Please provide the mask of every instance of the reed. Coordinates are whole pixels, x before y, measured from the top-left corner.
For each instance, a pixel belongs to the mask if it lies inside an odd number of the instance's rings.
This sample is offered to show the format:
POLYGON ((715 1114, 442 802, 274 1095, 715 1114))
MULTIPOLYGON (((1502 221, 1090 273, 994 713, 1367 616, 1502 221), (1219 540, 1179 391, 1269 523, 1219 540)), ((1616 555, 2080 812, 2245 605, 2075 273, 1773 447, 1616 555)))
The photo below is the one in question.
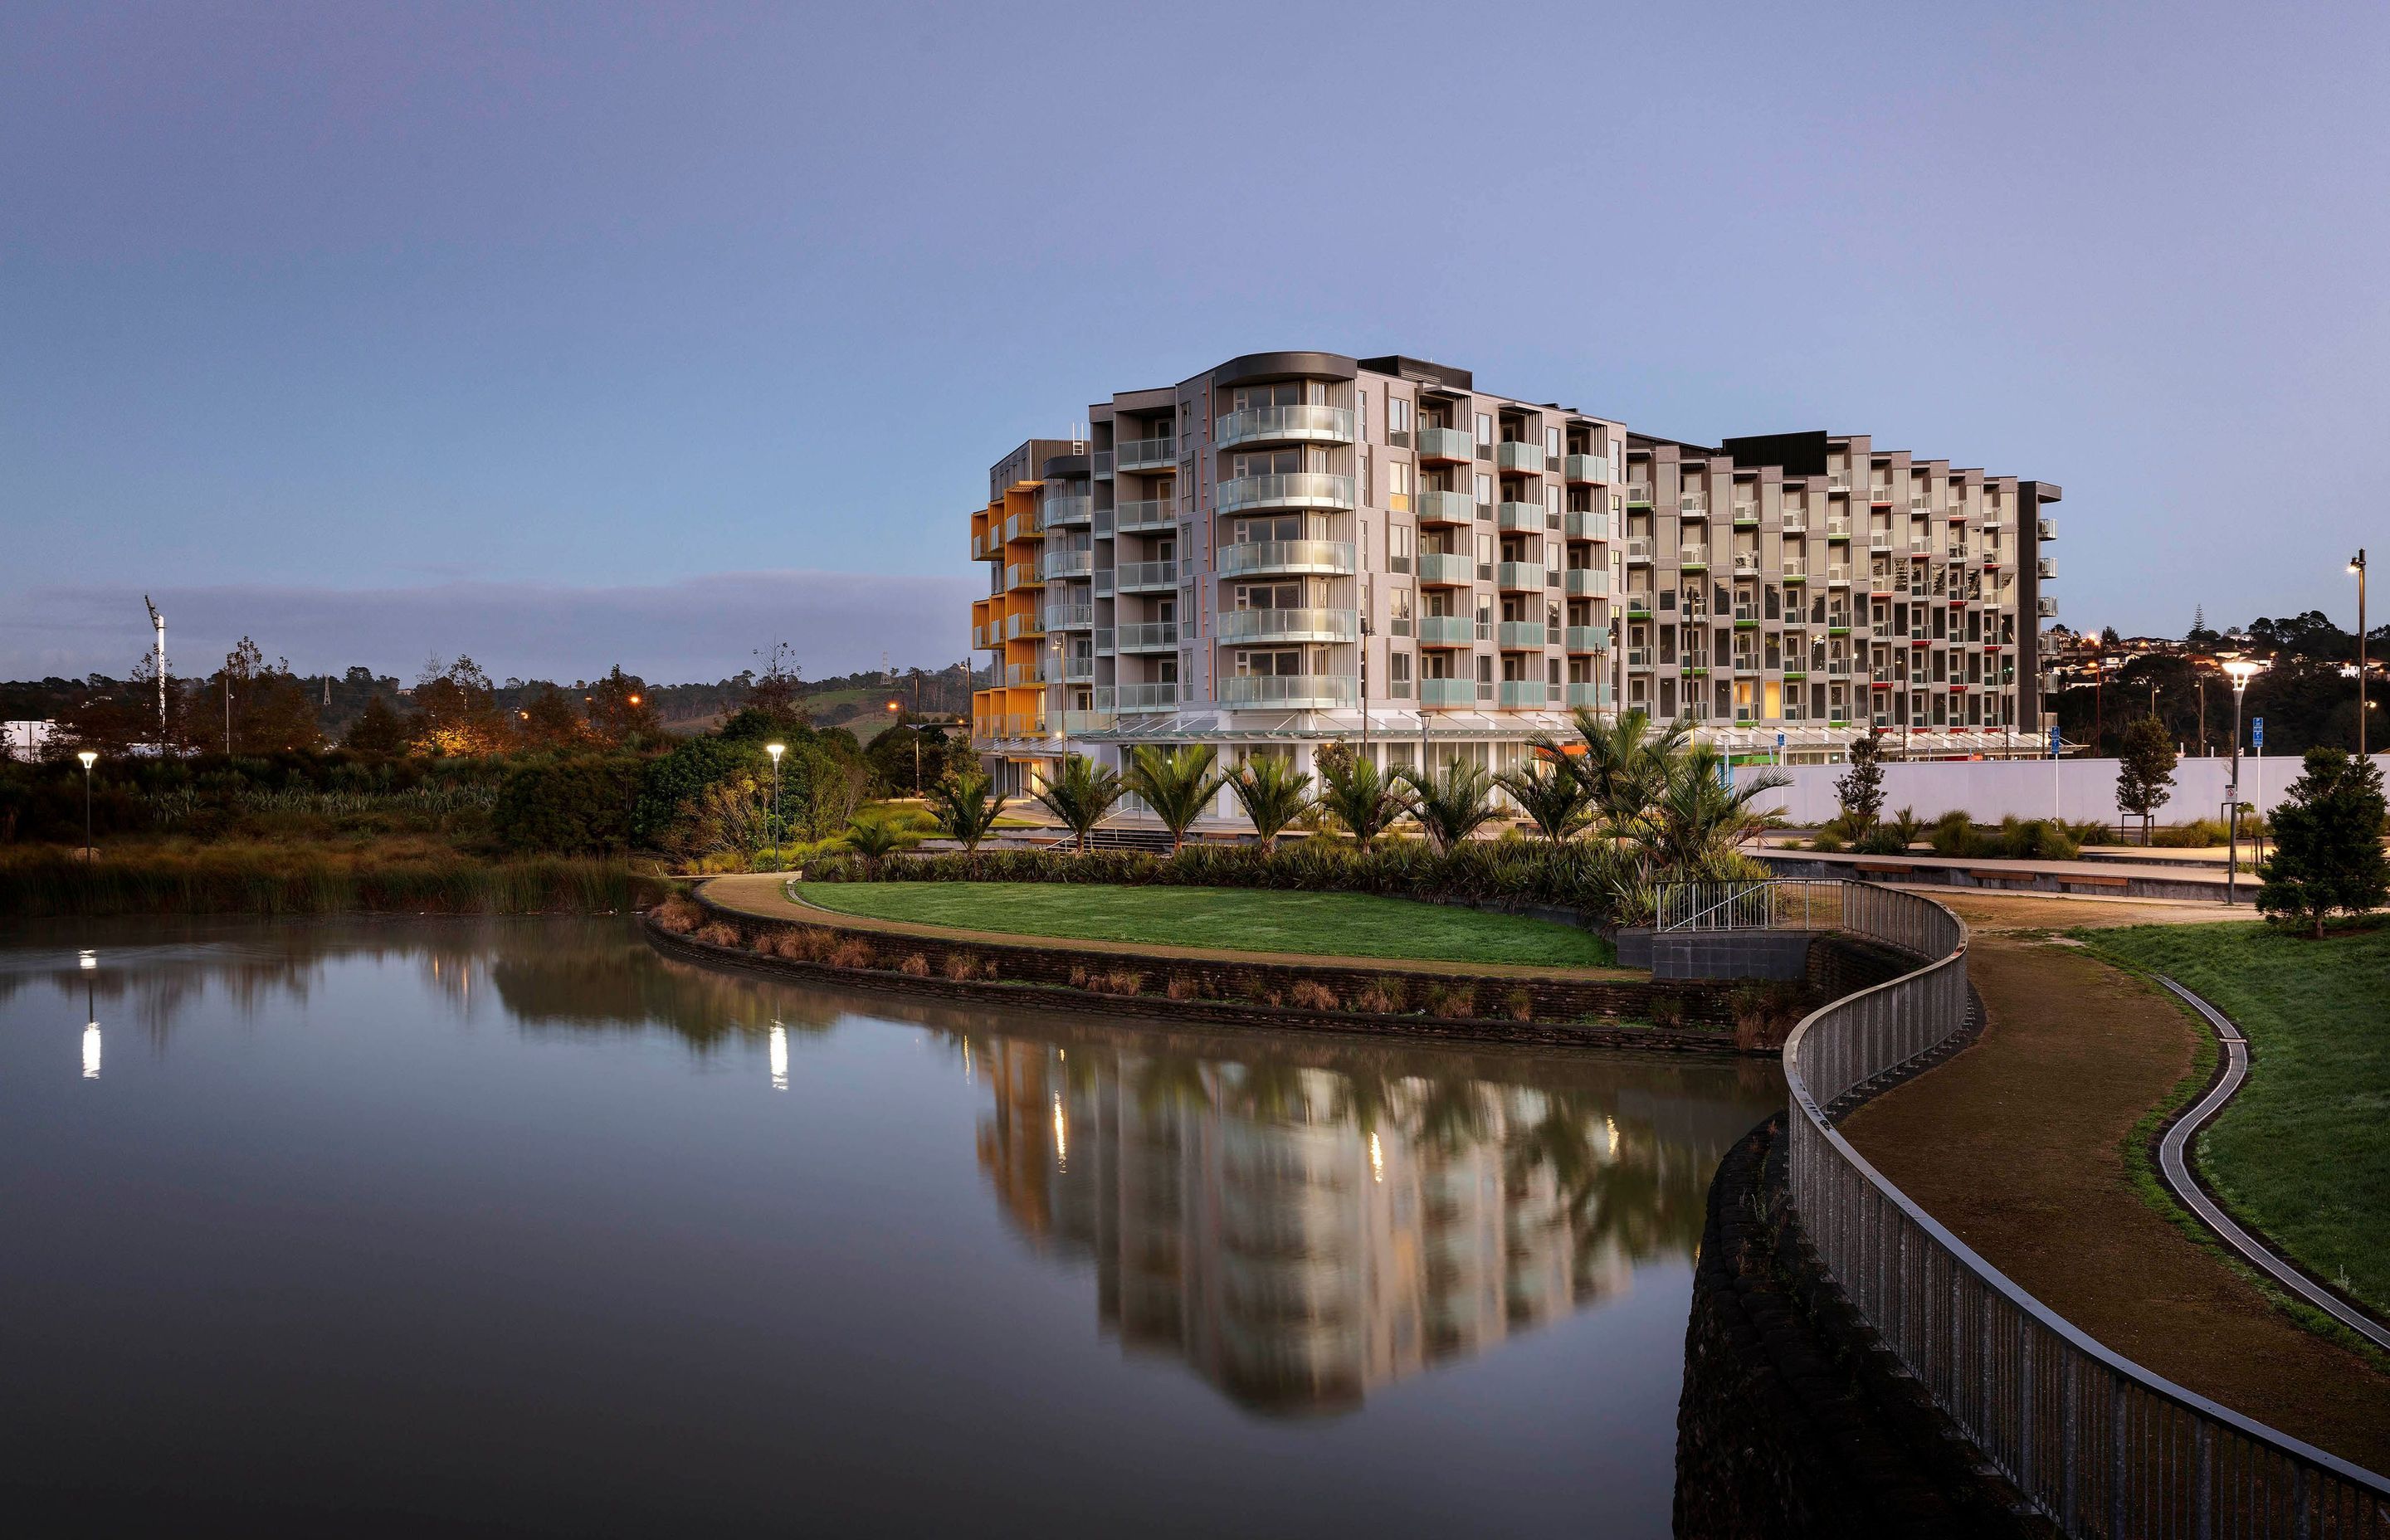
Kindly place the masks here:
POLYGON ((263 844, 105 850, 87 866, 80 852, 53 847, 0 848, 0 915, 15 917, 201 914, 308 915, 365 911, 456 914, 581 913, 626 910, 658 901, 670 885, 626 861, 544 856, 487 860, 433 848, 331 850, 263 844))

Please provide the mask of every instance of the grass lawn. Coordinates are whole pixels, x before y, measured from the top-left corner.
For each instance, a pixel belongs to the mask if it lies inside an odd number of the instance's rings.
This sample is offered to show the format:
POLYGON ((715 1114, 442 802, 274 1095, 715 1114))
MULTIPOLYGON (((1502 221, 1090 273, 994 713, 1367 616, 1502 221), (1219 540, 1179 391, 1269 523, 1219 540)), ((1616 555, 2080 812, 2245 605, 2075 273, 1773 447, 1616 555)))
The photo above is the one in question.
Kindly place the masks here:
POLYGON ((1238 889, 1053 883, 900 881, 803 883, 798 889, 808 903, 858 916, 1021 934, 1312 955, 1589 967, 1615 965, 1615 952, 1604 937, 1558 923, 1394 898, 1352 894, 1238 889))
POLYGON ((2252 1071, 2244 1089, 2198 1141, 2201 1170, 2235 1213, 2262 1230, 2312 1272, 2333 1280, 2378 1309, 2390 1309, 2390 927, 2333 934, 2319 943, 2250 924, 2152 926, 2076 933, 2088 945, 2180 981, 2230 1016, 2252 1041, 2252 1071))

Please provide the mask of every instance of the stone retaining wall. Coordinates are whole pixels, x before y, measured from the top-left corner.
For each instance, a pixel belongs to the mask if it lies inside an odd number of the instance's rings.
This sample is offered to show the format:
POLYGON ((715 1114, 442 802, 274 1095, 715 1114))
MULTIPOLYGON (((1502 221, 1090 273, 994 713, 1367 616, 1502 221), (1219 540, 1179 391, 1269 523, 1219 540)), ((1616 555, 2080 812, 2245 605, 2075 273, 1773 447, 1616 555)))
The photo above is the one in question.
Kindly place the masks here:
POLYGON ((1111 952, 1074 951, 1066 944, 985 943, 894 933, 822 921, 766 918, 723 907, 698 895, 715 942, 668 932, 649 919, 649 938, 671 952, 770 971, 794 973, 940 997, 999 1001, 1015 1006, 1241 1025, 1299 1025, 1305 1029, 1551 1046, 1634 1046, 1716 1053, 1743 1053, 1735 1041, 1730 983, 1453 975, 1406 970, 1202 959, 1144 959, 1111 952), (1295 1002, 1304 983, 1347 1001, 1370 986, 1402 991, 1405 1014, 1307 1007, 1295 1002), (777 951, 792 932, 816 932, 800 949, 818 955, 842 943, 857 948, 841 964, 777 951), (1670 1001, 1684 1025, 1668 1028, 1624 1024, 1649 1019, 1658 1000, 1670 1001), (1129 974, 1138 979, 1134 994, 1122 987, 1129 974))

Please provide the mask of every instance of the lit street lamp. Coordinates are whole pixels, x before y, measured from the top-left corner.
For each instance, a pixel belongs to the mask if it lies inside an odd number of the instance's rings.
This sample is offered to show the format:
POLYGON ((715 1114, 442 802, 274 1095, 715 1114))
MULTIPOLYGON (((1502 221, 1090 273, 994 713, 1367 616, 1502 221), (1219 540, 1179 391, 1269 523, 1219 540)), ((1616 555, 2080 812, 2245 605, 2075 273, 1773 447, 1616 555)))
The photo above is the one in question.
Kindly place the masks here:
POLYGON ((2360 548, 2348 563, 2348 571, 2358 579, 2357 661, 2358 695, 2358 754, 2360 764, 2366 758, 2367 721, 2371 704, 2366 675, 2367 660, 2366 648, 2366 551, 2360 548))
POLYGON ((77 756, 85 771, 86 780, 86 864, 88 867, 93 859, 92 816, 92 772, 98 755, 94 751, 83 750, 77 756))
POLYGON ((2237 902, 2237 840, 2241 801, 2239 779, 2241 753, 2242 698, 2249 679, 2257 670, 2255 663, 2243 660, 2235 660, 2224 665, 2232 684, 2234 705, 2234 724, 2228 832, 2228 907, 2237 902))
POLYGON ((785 866, 781 855, 782 842, 778 808, 780 776, 780 761, 786 748, 785 744, 776 741, 765 745, 773 765, 773 791, 771 808, 771 817, 776 866, 785 866))

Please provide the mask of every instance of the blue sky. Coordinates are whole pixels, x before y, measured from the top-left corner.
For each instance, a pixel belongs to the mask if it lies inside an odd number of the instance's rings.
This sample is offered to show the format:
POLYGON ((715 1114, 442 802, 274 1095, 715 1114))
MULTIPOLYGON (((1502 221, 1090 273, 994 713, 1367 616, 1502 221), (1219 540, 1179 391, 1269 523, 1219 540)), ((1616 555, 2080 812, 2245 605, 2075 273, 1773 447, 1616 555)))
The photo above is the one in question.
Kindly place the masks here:
POLYGON ((302 670, 359 662, 409 674, 428 652, 472 651, 496 674, 585 675, 617 661, 655 677, 717 676, 787 635, 818 672, 961 657, 972 581, 962 519, 992 460, 1026 435, 1062 433, 1090 400, 1265 347, 1408 353, 1472 367, 1489 389, 1602 411, 1684 439, 1818 427, 2062 483, 2062 617, 2136 632, 2319 607, 2353 620, 2348 548, 2390 545, 2382 452, 2390 413, 2390 6, 1428 7, 15 6, 0 23, 0 674, 121 672, 146 641, 140 593, 159 594, 193 664, 247 632, 302 670))

